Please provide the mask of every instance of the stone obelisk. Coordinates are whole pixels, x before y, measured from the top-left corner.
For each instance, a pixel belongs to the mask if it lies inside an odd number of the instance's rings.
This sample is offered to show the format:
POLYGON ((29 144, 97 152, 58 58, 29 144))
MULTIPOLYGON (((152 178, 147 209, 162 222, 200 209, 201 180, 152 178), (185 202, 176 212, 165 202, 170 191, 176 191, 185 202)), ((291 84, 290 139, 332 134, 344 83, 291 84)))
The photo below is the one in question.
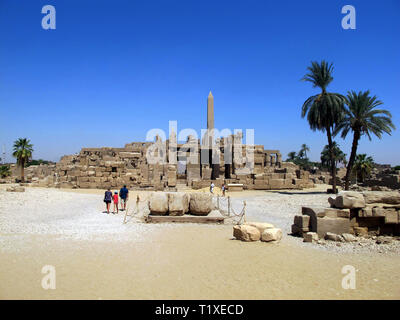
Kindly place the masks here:
POLYGON ((207 99, 207 129, 210 130, 214 129, 214 101, 212 93, 210 92, 207 99))
POLYGON ((209 153, 209 160, 210 166, 212 169, 211 179, 214 180, 219 177, 219 162, 217 158, 219 158, 219 154, 215 152, 214 147, 215 142, 214 141, 214 99, 212 94, 211 91, 210 92, 207 99, 207 133, 209 153))

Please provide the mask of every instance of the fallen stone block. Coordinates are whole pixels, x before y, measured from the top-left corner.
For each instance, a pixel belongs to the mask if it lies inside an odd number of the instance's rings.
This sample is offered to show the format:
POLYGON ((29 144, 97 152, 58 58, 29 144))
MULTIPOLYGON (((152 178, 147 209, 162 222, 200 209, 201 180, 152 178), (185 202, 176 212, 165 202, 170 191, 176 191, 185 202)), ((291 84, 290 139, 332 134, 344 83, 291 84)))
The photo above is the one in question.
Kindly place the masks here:
POLYGON ((398 224, 399 222, 398 212, 394 209, 385 209, 384 212, 385 220, 385 224, 398 224))
POLYGON ((365 207, 365 203, 364 196, 360 193, 352 191, 343 191, 336 197, 335 202, 335 208, 346 209, 363 208, 365 207))
POLYGON ((308 232, 303 235, 303 242, 317 242, 319 239, 318 234, 314 232, 308 232))
POLYGON ((377 191, 366 191, 362 193, 364 197, 367 204, 374 203, 395 204, 400 204, 400 192, 392 191, 393 192, 377 191))
POLYGON ((247 225, 255 227, 260 231, 260 234, 262 234, 266 228, 267 229, 274 228, 274 226, 272 224, 260 222, 246 222, 245 225, 247 225))
POLYGON ((183 215, 189 211, 189 204, 190 198, 189 194, 181 192, 176 192, 178 193, 169 193, 168 196, 168 207, 169 215, 176 216, 178 216, 183 215))
POLYGON ((307 207, 302 207, 302 214, 305 215, 310 216, 310 219, 309 228, 311 232, 316 232, 317 230, 317 217, 321 215, 323 215, 324 217, 325 208, 321 207, 313 206, 309 206, 307 207))
POLYGON ((342 235, 343 239, 347 242, 353 242, 357 241, 357 238, 351 234, 347 233, 343 233, 342 235))
POLYGON ((310 216, 306 215, 296 215, 294 218, 294 224, 298 226, 298 227, 302 229, 305 228, 309 228, 310 222, 310 216))
POLYGON ((338 241, 340 240, 339 235, 336 234, 331 232, 327 232, 325 236, 326 241, 327 240, 334 241, 338 241))
MULTIPOLYGON (((350 218, 350 209, 344 209, 330 208, 326 208, 324 211, 324 216, 332 218, 350 218)), ((321 217, 320 215, 317 216, 321 217)))
POLYGON ((292 224, 291 229, 293 235, 298 235, 302 236, 304 232, 305 233, 310 231, 308 227, 306 228, 302 228, 295 224, 292 224))
POLYGON ((366 207, 359 211, 359 217, 373 217, 372 208, 370 207, 366 207))
POLYGON ((265 229, 261 236, 261 241, 267 242, 274 241, 278 241, 282 239, 282 230, 278 228, 267 228, 269 229, 265 229))
POLYGON ((368 234, 368 228, 366 227, 353 227, 354 233, 357 236, 367 236, 368 234))
POLYGON ((320 238, 324 238, 328 231, 329 232, 330 232, 338 234, 349 233, 350 231, 350 220, 345 218, 333 218, 325 217, 321 218, 317 217, 317 227, 315 232, 317 232, 320 238))
POLYGON ((163 192, 154 192, 150 195, 149 202, 149 209, 151 214, 158 215, 166 215, 168 212, 168 194, 163 192))
POLYGON ((336 199, 332 197, 329 197, 328 200, 328 202, 331 206, 332 207, 334 208, 336 203, 336 199))
POLYGON ((376 207, 372 208, 372 216, 375 217, 384 217, 385 215, 385 209, 381 207, 376 207))
POLYGON ((189 210, 191 214, 196 215, 208 215, 214 208, 211 195, 207 193, 192 193, 190 196, 189 210))
POLYGON ((256 241, 260 240, 261 235, 258 229, 252 226, 246 225, 235 225, 233 228, 233 236, 237 239, 243 241, 249 242, 252 241, 256 241))
POLYGON ((25 192, 25 188, 20 186, 11 186, 13 187, 9 187, 5 190, 8 192, 25 192))

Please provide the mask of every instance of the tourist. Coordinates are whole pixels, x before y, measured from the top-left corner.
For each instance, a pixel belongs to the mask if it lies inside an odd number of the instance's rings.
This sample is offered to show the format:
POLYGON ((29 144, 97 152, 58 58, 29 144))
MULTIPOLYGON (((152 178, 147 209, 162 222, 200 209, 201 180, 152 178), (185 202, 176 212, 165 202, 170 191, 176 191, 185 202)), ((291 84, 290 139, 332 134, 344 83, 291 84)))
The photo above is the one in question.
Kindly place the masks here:
POLYGON ((222 185, 222 191, 224 198, 225 196, 226 187, 224 183, 222 185))
POLYGON ((118 201, 119 201, 118 197, 118 193, 116 190, 113 197, 114 206, 113 209, 113 213, 115 213, 115 208, 116 210, 117 215, 118 213, 118 201))
POLYGON ((121 205, 121 211, 127 210, 126 209, 126 204, 128 200, 129 192, 125 184, 120 190, 119 196, 120 196, 122 204, 121 205))
POLYGON ((212 194, 215 186, 213 182, 212 181, 210 187, 210 191, 212 194))
POLYGON ((106 204, 106 208, 107 214, 109 214, 110 206, 112 198, 112 191, 111 193, 110 189, 109 187, 105 193, 104 201, 106 204))

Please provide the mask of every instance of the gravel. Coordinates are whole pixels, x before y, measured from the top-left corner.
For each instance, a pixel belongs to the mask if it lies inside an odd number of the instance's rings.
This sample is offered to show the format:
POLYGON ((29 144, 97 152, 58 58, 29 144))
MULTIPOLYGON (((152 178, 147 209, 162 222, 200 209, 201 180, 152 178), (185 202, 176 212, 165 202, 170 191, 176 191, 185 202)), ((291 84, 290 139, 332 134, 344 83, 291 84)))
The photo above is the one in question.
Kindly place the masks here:
MULTIPOLYGON (((164 232, 169 228, 177 228, 175 224, 144 224, 136 217, 129 217, 129 222, 123 225, 124 212, 120 212, 118 215, 106 214, 102 194, 88 194, 64 191, 56 189, 36 188, 26 188, 26 192, 16 193, 0 190, 0 243, 13 242, 18 235, 52 235, 63 238, 88 239, 123 241, 127 240, 146 241, 146 234, 153 232, 164 232)), ((400 253, 400 241, 396 238, 390 243, 376 239, 368 239, 358 238, 357 242, 348 243, 344 242, 322 241, 318 244, 314 243, 303 243, 302 238, 290 236, 294 215, 301 215, 301 207, 306 205, 327 206, 328 195, 323 192, 282 191, 278 192, 267 191, 263 192, 246 192, 238 194, 231 198, 233 212, 240 213, 243 207, 243 201, 246 201, 246 220, 271 223, 282 229, 286 239, 294 244, 338 252, 381 253, 400 253), (378 244, 377 240, 384 243, 378 244)), ((227 210, 227 199, 220 199, 220 207, 227 210)), ((143 201, 141 208, 142 213, 146 205, 143 201)))

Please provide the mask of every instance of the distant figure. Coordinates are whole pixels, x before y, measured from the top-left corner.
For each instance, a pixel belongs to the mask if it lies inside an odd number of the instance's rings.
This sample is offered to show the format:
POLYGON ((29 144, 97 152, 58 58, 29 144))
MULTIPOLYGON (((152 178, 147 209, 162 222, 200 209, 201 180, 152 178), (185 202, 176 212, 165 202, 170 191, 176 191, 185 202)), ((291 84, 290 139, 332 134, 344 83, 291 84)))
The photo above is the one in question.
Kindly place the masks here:
POLYGON ((110 189, 109 187, 105 193, 104 201, 106 204, 106 208, 107 214, 109 214, 110 206, 112 198, 112 191, 111 193, 110 189))
POLYGON ((213 182, 212 181, 210 187, 210 191, 212 194, 215 186, 213 182))
POLYGON ((121 211, 127 210, 126 209, 126 204, 128 200, 129 192, 125 184, 120 190, 119 196, 120 196, 122 204, 121 211))
POLYGON ((115 208, 118 215, 118 201, 119 201, 118 197, 118 193, 116 190, 113 197, 114 208, 113 206, 113 213, 115 212, 115 208))
POLYGON ((222 185, 222 191, 224 198, 225 196, 226 187, 224 183, 222 185))

